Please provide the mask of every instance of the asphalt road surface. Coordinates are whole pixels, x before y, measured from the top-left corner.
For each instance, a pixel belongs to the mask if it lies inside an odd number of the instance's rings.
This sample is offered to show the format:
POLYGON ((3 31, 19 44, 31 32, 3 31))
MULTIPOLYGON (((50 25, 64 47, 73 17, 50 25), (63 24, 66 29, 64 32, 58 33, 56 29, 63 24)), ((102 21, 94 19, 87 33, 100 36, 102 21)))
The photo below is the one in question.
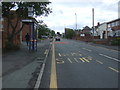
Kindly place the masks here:
POLYGON ((118 75, 120 71, 118 67, 118 65, 120 62, 118 55, 118 51, 108 49, 100 47, 94 46, 81 42, 80 42, 73 40, 62 39, 59 43, 59 41, 56 41, 51 44, 53 44, 50 55, 51 54, 53 56, 48 58, 47 64, 50 63, 51 61, 51 66, 50 64, 47 66, 46 64, 46 68, 44 73, 42 79, 40 88, 49 88, 47 87, 54 88, 118 88, 118 75), (47 81, 48 85, 44 85, 47 81), (45 79, 46 78, 48 79, 45 79))

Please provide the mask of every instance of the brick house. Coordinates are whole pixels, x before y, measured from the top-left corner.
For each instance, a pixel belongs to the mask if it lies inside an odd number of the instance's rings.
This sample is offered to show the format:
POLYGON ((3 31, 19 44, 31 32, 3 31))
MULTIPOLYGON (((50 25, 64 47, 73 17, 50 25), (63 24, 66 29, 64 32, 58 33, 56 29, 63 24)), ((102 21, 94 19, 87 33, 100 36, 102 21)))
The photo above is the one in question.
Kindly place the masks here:
MULTIPOLYGON (((91 28, 90 28, 87 26, 86 26, 82 29, 81 34, 84 36, 91 36, 91 28)), ((81 36, 81 35, 80 34, 80 36, 81 36)))

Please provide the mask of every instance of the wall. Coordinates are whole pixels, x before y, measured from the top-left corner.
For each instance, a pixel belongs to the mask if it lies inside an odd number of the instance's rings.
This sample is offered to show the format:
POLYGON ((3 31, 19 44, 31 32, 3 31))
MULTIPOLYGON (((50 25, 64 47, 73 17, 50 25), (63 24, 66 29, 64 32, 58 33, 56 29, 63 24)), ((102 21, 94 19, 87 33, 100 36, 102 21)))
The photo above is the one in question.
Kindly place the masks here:
MULTIPOLYGON (((6 37, 7 39, 7 23, 8 23, 6 18, 5 17, 2 23, 3 27, 2 36, 2 48, 5 48, 7 40, 6 37)), ((16 35, 14 38, 14 42, 13 40, 14 44, 21 46, 20 45, 20 34, 16 35)), ((15 25, 17 20, 15 17, 12 21, 12 24, 15 25)), ((20 26, 20 22, 19 22, 17 27, 16 30, 19 30, 20 26)), ((12 32, 12 28, 10 28, 9 31, 12 32)))
POLYGON ((107 24, 105 23, 101 24, 97 29, 98 35, 100 35, 100 39, 105 39, 106 34, 103 34, 105 30, 106 33, 107 28, 107 24), (104 35, 105 35, 105 36, 104 37, 104 35))
POLYGON ((30 29, 31 31, 30 27, 31 29, 30 24, 25 24, 22 30, 22 41, 23 41, 27 40, 25 38, 25 36, 28 32, 30 35, 30 29))

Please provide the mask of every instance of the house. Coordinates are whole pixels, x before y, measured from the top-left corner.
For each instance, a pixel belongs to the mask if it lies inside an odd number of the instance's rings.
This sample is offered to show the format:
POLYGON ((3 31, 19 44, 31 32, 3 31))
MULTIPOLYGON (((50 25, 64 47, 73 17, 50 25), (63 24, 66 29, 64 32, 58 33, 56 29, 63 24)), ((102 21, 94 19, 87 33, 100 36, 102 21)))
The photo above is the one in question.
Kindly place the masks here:
POLYGON ((82 30, 80 36, 91 36, 91 28, 87 26, 85 26, 82 30))
POLYGON ((106 36, 107 24, 105 21, 104 23, 98 24, 98 26, 96 30, 98 34, 99 37, 100 35, 100 39, 106 39, 106 36))
POLYGON ((81 32, 81 29, 77 30, 75 30, 75 35, 80 36, 81 32))
POLYGON ((120 18, 113 20, 109 22, 107 22, 107 29, 106 34, 107 32, 107 37, 105 38, 112 37, 116 37, 120 36, 120 18))

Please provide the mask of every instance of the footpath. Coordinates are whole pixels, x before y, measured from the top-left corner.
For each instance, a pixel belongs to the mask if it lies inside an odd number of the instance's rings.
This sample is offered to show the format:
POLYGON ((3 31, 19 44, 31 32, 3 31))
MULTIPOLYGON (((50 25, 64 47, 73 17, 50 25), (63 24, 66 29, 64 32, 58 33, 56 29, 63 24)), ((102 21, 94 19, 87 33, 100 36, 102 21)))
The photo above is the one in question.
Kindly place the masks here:
POLYGON ((37 52, 35 51, 30 51, 27 49, 26 42, 22 42, 21 47, 21 49, 17 51, 4 53, 2 55, 2 88, 34 88, 38 75, 38 73, 39 73, 42 66, 42 64, 46 55, 45 51, 46 52, 49 49, 50 45, 50 40, 48 39, 41 41, 38 42, 38 47, 37 52))
POLYGON ((87 42, 76 40, 74 40, 82 43, 84 43, 95 46, 104 48, 113 50, 118 51, 120 51, 120 46, 107 45, 101 44, 96 44, 91 42, 87 42))

